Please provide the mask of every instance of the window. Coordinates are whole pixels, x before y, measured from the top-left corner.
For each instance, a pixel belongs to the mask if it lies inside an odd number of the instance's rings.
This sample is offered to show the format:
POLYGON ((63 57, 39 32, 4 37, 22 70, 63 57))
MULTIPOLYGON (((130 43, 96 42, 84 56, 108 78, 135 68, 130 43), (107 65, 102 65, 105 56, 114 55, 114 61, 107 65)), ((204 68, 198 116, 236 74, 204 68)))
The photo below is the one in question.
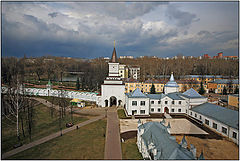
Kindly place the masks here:
POLYGON ((172 104, 174 104, 174 101, 172 101, 172 104))
POLYGON ((132 92, 132 90, 129 91, 132 92))
POLYGON ((181 109, 178 109, 178 112, 181 112, 181 109))
POLYGON ((200 114, 199 118, 202 119, 201 115, 200 114))
POLYGON ((174 109, 172 109, 171 112, 174 112, 174 109))
POLYGON ((121 74, 123 71, 120 71, 121 74))
POLYGON ((192 115, 192 112, 189 114, 192 115))
POLYGON ((195 117, 197 117, 197 114, 195 114, 195 117))
POLYGON ((137 101, 132 101, 132 106, 137 106, 137 101))
POLYGON ((213 128, 216 129, 217 129, 217 124, 215 123, 213 123, 213 128))
POLYGON ((162 101, 158 101, 158 104, 162 103, 160 102, 162 101))
POLYGON ((145 106, 145 101, 141 101, 140 104, 141 106, 145 106))
POLYGON ((223 127, 222 128, 222 132, 225 134, 227 134, 227 128, 223 127))
POLYGON ((165 104, 168 104, 168 101, 165 101, 165 104))
POLYGON ((187 109, 186 112, 187 114, 187 109))
POLYGON ((179 101, 179 104, 181 104, 181 101, 179 101))
POLYGON ((151 108, 151 112, 154 112, 154 108, 151 108))
POLYGON ((160 110, 162 109, 158 108, 158 112, 162 111, 160 110))
POLYGON ((140 110, 140 114, 145 114, 145 110, 140 110))
POLYGON ((237 133, 235 132, 234 131, 232 137, 236 139, 237 139, 237 133))
POLYGON ((209 120, 205 119, 205 124, 209 125, 209 120))
POLYGON ((154 101, 151 101, 151 104, 154 104, 154 101))

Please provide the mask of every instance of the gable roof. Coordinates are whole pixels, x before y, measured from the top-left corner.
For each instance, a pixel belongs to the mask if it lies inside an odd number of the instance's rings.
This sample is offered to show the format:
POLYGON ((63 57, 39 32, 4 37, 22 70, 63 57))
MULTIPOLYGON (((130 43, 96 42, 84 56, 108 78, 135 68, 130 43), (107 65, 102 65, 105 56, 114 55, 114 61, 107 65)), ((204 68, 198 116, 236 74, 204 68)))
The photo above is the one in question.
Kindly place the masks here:
POLYGON ((186 149, 181 147, 176 141, 175 137, 170 135, 168 132, 166 127, 162 124, 158 122, 148 122, 144 124, 139 126, 139 128, 144 128, 144 132, 142 135, 142 137, 144 141, 147 146, 148 147, 150 143, 154 143, 153 144, 157 150, 156 160, 157 159, 188 159, 190 160, 195 159, 192 153, 186 149))
POLYGON ((166 95, 162 94, 147 94, 147 97, 151 99, 158 99, 159 100, 161 99, 166 95))
POLYGON ((186 91, 183 93, 182 94, 187 97, 190 98, 206 98, 202 96, 196 91, 192 88, 190 88, 190 89, 186 91))
POLYGON ((239 117, 239 112, 234 110, 233 110, 223 107, 213 104, 209 103, 206 103, 199 105, 192 108, 191 110, 195 112, 199 113, 222 123, 227 125, 236 129, 239 129, 238 125, 239 117))
POLYGON ((184 100, 181 96, 180 98, 180 93, 179 92, 175 92, 173 93, 169 93, 165 95, 174 100, 184 100))
POLYGON ((130 98, 148 98, 145 94, 141 92, 139 88, 136 88, 133 92, 129 93, 126 93, 126 95, 130 98))

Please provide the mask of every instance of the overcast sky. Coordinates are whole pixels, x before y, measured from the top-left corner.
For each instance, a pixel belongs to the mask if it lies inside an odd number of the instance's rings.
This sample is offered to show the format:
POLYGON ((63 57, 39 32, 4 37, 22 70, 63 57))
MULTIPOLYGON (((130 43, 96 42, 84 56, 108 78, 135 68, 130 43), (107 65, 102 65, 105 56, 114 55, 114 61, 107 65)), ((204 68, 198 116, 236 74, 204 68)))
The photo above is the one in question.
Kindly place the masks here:
POLYGON ((116 40, 116 46, 117 56, 126 55, 131 55, 135 57, 147 55, 145 56, 171 57, 180 54, 187 56, 199 56, 205 54, 213 56, 222 51, 224 55, 238 55, 238 2, 150 2, 76 2, 2 2, 2 56, 12 56, 23 57, 25 53, 28 56, 42 56, 47 55, 84 58, 111 57, 113 49, 114 40, 116 40))

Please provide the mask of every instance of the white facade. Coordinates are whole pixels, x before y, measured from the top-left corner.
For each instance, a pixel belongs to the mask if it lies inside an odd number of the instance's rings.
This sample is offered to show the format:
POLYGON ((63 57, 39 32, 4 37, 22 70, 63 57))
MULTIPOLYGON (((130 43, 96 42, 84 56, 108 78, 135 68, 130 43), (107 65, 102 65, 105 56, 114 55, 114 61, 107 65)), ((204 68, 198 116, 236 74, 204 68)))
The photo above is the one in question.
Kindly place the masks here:
POLYGON ((109 63, 109 76, 112 77, 118 77, 119 75, 119 63, 113 63, 109 62, 108 65, 109 63))
POLYGON ((121 85, 114 84, 110 85, 106 84, 103 84, 101 87, 101 95, 102 93, 101 98, 101 107, 109 107, 111 106, 111 102, 114 101, 111 99, 116 99, 116 105, 119 106, 123 106, 125 103, 125 95, 124 97, 125 86, 120 84, 121 85))
POLYGON ((125 106, 128 115, 149 115, 149 98, 130 98, 126 97, 126 108, 125 106))
MULTIPOLYGON (((58 97, 69 98, 74 99, 74 98, 83 100, 87 101, 91 101, 96 102, 97 100, 97 95, 96 93, 86 92, 79 92, 75 91, 61 90, 45 89, 35 88, 25 88, 25 92, 27 95, 36 96, 51 96, 58 97)), ((7 92, 7 88, 6 87, 2 87, 1 93, 5 93, 7 92)))
POLYGON ((129 66, 130 77, 133 77, 131 78, 138 80, 136 79, 140 79, 140 67, 134 66, 129 66))
POLYGON ((206 126, 215 131, 229 138, 234 142, 238 144, 239 140, 239 134, 238 129, 233 128, 212 118, 205 116, 197 112, 195 112, 191 110, 189 110, 189 116, 200 121, 206 126))

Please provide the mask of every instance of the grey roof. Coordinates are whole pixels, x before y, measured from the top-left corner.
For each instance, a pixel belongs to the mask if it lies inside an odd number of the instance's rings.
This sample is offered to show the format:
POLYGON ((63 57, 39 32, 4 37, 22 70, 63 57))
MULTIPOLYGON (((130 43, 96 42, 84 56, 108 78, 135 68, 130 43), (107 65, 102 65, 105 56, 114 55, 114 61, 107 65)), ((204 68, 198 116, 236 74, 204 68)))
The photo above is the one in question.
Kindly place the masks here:
POLYGON ((139 88, 136 88, 133 92, 130 93, 126 93, 127 97, 132 98, 148 98, 145 94, 141 92, 139 88))
POLYGON ((162 94, 147 94, 147 98, 148 97, 151 99, 157 99, 160 100, 161 99, 166 95, 162 94))
POLYGON ((202 96, 196 91, 192 88, 190 88, 190 89, 186 91, 183 93, 182 92, 183 96, 186 96, 188 98, 205 98, 202 96))
POLYGON ((180 96, 182 95, 178 92, 173 92, 175 93, 169 93, 165 95, 167 96, 174 100, 185 100, 180 96))
POLYGON ((168 132, 166 127, 162 124, 158 122, 148 122, 144 124, 139 126, 139 128, 144 128, 144 132, 142 135, 142 137, 147 146, 148 145, 151 143, 153 143, 153 144, 157 150, 156 160, 157 159, 188 159, 190 160, 195 159, 192 153, 186 149, 181 147, 176 141, 175 137, 171 136, 168 132))
POLYGON ((227 125, 236 129, 239 129, 238 125, 239 117, 239 112, 237 111, 222 107, 214 104, 209 103, 205 103, 200 105, 199 105, 192 108, 191 110, 195 112, 199 113, 222 123, 227 125))
POLYGON ((231 79, 233 80, 229 79, 218 79, 214 81, 213 82, 213 83, 220 84, 226 84, 232 81, 232 84, 239 84, 239 80, 237 79, 231 79))

